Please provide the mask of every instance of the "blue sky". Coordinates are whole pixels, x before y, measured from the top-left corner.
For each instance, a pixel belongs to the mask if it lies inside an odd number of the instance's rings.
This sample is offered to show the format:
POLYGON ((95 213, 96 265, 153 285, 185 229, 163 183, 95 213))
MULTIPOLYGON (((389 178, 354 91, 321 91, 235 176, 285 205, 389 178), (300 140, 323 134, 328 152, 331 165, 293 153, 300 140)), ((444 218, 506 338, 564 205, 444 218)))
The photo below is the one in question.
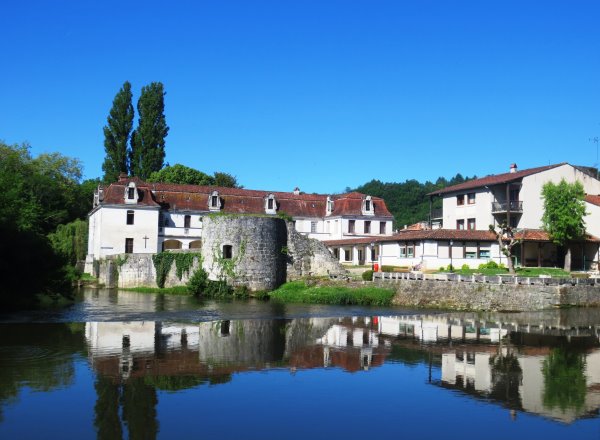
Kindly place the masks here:
POLYGON ((596 144, 588 140, 600 134, 600 3, 596 1, 350 1, 257 1, 153 1, 12 1, 4 2, 0 18, 2 67, 0 71, 0 138, 9 143, 30 142, 34 154, 51 150, 82 159, 87 177, 100 176, 104 154, 102 130, 114 96, 125 80, 132 82, 135 103, 142 85, 161 80, 167 92, 165 112, 170 131, 167 141, 167 162, 184 164, 207 172, 227 171, 248 188, 290 191, 296 186, 307 192, 338 192, 376 178, 384 181, 425 180, 458 173, 483 175, 507 171, 511 161, 523 168, 565 161, 582 165, 596 164, 596 144))

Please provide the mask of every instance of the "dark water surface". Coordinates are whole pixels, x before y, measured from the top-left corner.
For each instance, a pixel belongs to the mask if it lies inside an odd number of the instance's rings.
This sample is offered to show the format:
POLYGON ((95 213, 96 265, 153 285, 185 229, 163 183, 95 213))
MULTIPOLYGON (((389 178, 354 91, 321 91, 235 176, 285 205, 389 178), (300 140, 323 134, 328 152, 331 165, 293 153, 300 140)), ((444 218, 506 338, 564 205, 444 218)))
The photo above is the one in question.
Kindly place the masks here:
POLYGON ((0 438, 67 438, 136 439, 200 437, 228 439, 279 438, 421 438, 444 439, 483 438, 600 439, 600 309, 576 309, 514 314, 453 314, 387 309, 281 305, 265 302, 198 303, 193 298, 91 290, 85 292, 82 301, 66 310, 0 315, 0 438))

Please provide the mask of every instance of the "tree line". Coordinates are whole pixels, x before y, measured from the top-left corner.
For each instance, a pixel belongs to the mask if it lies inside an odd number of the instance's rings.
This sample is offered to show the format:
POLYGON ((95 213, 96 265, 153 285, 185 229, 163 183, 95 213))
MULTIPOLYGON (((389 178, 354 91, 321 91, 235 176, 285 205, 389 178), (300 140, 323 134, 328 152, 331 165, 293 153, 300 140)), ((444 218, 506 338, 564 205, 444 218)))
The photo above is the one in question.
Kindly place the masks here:
MULTIPOLYGON (((448 186, 459 184, 477 177, 464 177, 459 173, 449 179, 440 176, 435 182, 427 181, 423 183, 413 179, 402 182, 383 182, 374 179, 354 189, 350 188, 346 188, 346 192, 355 191, 374 196, 383 198, 389 210, 394 217, 394 228, 401 229, 406 225, 410 225, 418 222, 428 220, 430 207, 430 199, 427 194, 448 186)), ((442 199, 436 196, 433 200, 433 208, 437 209, 442 207, 442 199)))

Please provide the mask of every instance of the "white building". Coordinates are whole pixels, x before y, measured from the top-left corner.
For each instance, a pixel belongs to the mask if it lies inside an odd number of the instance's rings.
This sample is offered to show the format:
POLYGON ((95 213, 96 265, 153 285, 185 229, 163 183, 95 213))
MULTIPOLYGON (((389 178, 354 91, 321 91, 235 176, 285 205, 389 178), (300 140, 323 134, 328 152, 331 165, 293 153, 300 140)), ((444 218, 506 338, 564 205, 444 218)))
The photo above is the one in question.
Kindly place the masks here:
MULTIPOLYGON (((515 228, 517 238, 523 242, 512 250, 517 265, 545 267, 562 266, 564 252, 552 243, 547 233, 542 230, 543 201, 541 194, 543 185, 548 182, 558 183, 563 179, 570 183, 580 181, 587 194, 600 194, 600 182, 596 177, 596 170, 563 163, 519 171, 512 164, 510 172, 472 180, 433 192, 429 197, 442 197, 442 210, 431 210, 429 225, 426 229, 414 230, 403 230, 393 236, 345 240, 332 240, 325 242, 343 264, 367 264, 376 262, 382 265, 388 265, 434 269, 451 264, 457 268, 465 264, 474 269, 490 260, 506 264, 506 258, 500 251, 495 235, 489 231, 489 225, 497 225, 505 222, 515 228)), ((572 245, 572 268, 577 269, 597 269, 600 240, 595 237, 600 236, 600 196, 587 196, 586 205, 588 214, 585 218, 588 236, 580 242, 572 245)))
POLYGON ((112 255, 127 253, 155 253, 168 249, 194 249, 202 246, 202 220, 204 216, 212 213, 278 215, 284 214, 291 217, 298 232, 319 240, 348 239, 359 237, 379 237, 391 235, 393 218, 382 199, 354 192, 340 195, 301 194, 299 190, 292 192, 275 192, 208 186, 182 185, 144 182, 134 177, 121 176, 118 181, 105 188, 99 187, 94 196, 93 208, 89 215, 88 263, 112 255))
POLYGON ((430 197, 443 197, 443 207, 441 212, 432 212, 431 225, 447 229, 488 230, 489 225, 496 225, 505 222, 512 227, 520 229, 540 229, 542 224, 543 207, 542 190, 543 185, 549 182, 559 183, 563 179, 569 183, 580 182, 587 194, 600 194, 600 181, 596 177, 596 169, 572 166, 568 162, 518 171, 515 164, 511 165, 510 172, 471 180, 430 193, 430 197))

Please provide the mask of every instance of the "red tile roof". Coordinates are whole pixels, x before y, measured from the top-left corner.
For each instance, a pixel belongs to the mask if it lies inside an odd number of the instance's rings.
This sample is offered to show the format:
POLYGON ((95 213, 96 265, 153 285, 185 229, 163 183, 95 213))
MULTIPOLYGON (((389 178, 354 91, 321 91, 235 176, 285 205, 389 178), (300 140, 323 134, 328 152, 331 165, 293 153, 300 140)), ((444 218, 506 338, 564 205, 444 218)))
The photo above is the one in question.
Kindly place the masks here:
MULTIPOLYGON (((545 231, 537 229, 523 229, 515 233, 515 238, 525 241, 531 241, 548 242, 552 241, 549 236, 549 234, 545 231)), ((600 239, 587 233, 583 241, 588 242, 600 242, 600 239)))
MULTIPOLYGON (((104 190, 104 197, 101 204, 123 204, 125 188, 131 181, 135 182, 141 199, 137 204, 156 206, 161 206, 165 209, 185 211, 209 211, 208 202, 209 196, 216 190, 221 200, 222 211, 227 213, 254 214, 261 214, 265 212, 264 205, 265 198, 271 194, 275 197, 278 212, 282 212, 295 217, 303 217, 314 218, 325 217, 328 196, 320 194, 296 194, 292 192, 265 191, 211 186, 183 185, 164 183, 152 183, 144 182, 136 178, 122 178, 104 190)), ((334 202, 334 209, 331 216, 343 216, 347 215, 360 216, 364 194, 354 193, 330 196, 334 202)), ((372 197, 376 218, 392 218, 392 214, 388 210, 382 198, 372 197)))
MULTIPOLYGON (((109 204, 124 204, 125 189, 129 183, 124 184, 112 184, 103 189, 103 197, 100 203, 104 205, 109 204)), ((136 182, 136 186, 138 195, 138 200, 137 205, 159 207, 160 205, 154 200, 151 192, 148 186, 143 184, 139 186, 136 182)))
POLYGON ((502 184, 516 181, 521 179, 524 177, 555 168, 567 164, 566 162, 557 164, 533 168, 523 170, 512 173, 506 173, 494 175, 490 175, 485 177, 467 181, 460 184, 454 185, 430 193, 427 195, 439 195, 447 193, 479 188, 481 187, 502 184))
POLYGON ((600 206, 600 195, 586 195, 585 197, 585 201, 591 204, 598 206, 600 206))

